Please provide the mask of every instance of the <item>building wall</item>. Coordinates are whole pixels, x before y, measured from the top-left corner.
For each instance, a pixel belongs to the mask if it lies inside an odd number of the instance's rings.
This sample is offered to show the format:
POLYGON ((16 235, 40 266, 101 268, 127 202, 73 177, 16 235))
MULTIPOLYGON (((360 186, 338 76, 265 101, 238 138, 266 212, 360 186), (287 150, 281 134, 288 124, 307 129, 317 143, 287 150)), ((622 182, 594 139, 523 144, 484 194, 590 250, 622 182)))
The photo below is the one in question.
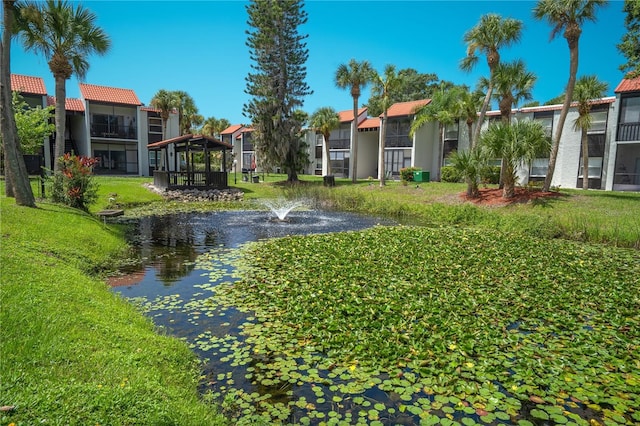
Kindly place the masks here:
POLYGON ((379 131, 369 131, 367 132, 358 132, 358 163, 357 167, 358 179, 366 179, 370 177, 377 178, 378 174, 379 144, 379 131))

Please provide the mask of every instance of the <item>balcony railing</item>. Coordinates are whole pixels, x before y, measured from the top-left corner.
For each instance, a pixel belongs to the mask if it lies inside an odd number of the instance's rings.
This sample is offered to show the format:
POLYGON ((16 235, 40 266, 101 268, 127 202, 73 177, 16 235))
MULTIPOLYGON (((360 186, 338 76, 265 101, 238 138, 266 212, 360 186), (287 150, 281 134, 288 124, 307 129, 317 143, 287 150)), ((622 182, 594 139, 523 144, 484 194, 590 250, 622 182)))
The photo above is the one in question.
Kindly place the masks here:
POLYGON ((185 172, 161 171, 155 170, 153 174, 154 178, 154 185, 161 188, 174 189, 196 188, 203 189, 224 189, 228 187, 227 172, 185 172))
POLYGON ((112 138, 123 139, 137 139, 137 129, 135 125, 102 124, 91 124, 91 136, 94 137, 112 138))
POLYGON ((640 123, 619 123, 618 126, 617 136, 616 141, 636 141, 640 140, 640 123))

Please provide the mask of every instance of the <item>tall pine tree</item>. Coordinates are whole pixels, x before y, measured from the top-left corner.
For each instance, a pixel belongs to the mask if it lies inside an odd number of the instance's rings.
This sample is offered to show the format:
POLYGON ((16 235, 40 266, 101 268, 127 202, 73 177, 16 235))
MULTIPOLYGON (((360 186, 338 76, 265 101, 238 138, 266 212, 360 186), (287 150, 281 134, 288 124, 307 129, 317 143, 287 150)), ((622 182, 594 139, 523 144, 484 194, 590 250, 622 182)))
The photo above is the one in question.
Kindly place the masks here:
POLYGON ((259 165, 264 168, 281 167, 287 172, 289 182, 298 181, 297 173, 305 166, 305 156, 299 154, 301 147, 301 130, 304 123, 303 115, 296 111, 302 107, 304 97, 312 93, 306 82, 306 62, 308 58, 308 50, 304 41, 309 35, 299 35, 297 28, 307 22, 307 14, 303 9, 303 0, 252 0, 247 6, 249 30, 246 44, 249 48, 252 61, 251 70, 246 79, 247 83, 245 92, 253 97, 244 107, 243 112, 251 121, 254 131, 253 141, 259 165))

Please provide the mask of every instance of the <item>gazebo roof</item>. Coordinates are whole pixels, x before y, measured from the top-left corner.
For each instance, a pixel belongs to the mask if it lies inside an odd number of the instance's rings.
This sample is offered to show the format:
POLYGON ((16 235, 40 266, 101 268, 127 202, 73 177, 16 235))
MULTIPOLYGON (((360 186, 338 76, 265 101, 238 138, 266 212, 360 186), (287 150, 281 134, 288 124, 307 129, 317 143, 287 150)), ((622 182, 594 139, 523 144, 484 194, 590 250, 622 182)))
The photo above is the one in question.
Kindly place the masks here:
POLYGON ((192 149, 194 145, 203 147, 201 149, 216 150, 221 150, 232 149, 234 146, 210 136, 202 135, 196 135, 188 134, 150 144, 146 147, 150 150, 158 150, 166 147, 171 144, 175 145, 176 151, 186 150, 187 145, 192 149))

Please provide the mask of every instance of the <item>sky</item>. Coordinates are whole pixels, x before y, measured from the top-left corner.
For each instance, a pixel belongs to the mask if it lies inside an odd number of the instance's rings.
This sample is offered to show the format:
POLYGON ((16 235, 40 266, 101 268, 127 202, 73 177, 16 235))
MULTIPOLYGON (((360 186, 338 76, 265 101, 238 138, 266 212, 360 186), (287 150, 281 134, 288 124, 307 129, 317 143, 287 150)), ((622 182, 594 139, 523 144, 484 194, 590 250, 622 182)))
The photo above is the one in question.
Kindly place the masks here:
MULTIPOLYGON (((563 93, 568 79, 569 57, 567 41, 560 35, 551 41, 551 26, 545 21, 534 20, 532 13, 535 1, 514 0, 502 1, 467 0, 435 1, 333 1, 311 0, 303 4, 308 16, 308 22, 298 28, 299 34, 308 35, 306 41, 309 52, 306 81, 313 93, 304 99, 303 110, 310 114, 320 107, 333 107, 336 111, 351 110, 353 101, 348 90, 336 88, 334 78, 337 67, 352 60, 367 61, 381 74, 387 64, 395 65, 397 70, 411 68, 421 73, 435 73, 439 79, 475 87, 480 76, 489 76, 486 58, 482 56, 472 73, 459 70, 459 62, 467 54, 463 34, 477 24, 483 14, 493 13, 523 21, 524 27, 521 42, 501 50, 501 61, 521 59, 538 78, 533 90, 534 99, 542 103, 563 93)), ((110 36, 112 44, 106 56, 89 56, 90 68, 84 79, 85 83, 133 90, 146 106, 158 90, 183 90, 192 96, 203 117, 225 118, 233 124, 250 124, 242 109, 250 99, 246 92, 246 79, 252 64, 246 44, 247 16, 245 1, 161 1, 83 1, 82 5, 96 14, 97 24, 110 36)), ((625 31, 622 0, 612 0, 606 7, 598 9, 596 22, 588 22, 584 25, 580 43, 578 76, 594 74, 609 85, 608 95, 612 96, 623 75, 618 67, 626 61, 616 47, 625 31)), ((48 94, 53 95, 55 91, 54 81, 43 55, 25 51, 18 40, 12 43, 11 73, 43 77, 48 94)), ((68 98, 80 98, 77 78, 73 75, 66 85, 68 98)), ((360 98, 360 105, 367 102, 371 87, 365 87, 360 98)))

